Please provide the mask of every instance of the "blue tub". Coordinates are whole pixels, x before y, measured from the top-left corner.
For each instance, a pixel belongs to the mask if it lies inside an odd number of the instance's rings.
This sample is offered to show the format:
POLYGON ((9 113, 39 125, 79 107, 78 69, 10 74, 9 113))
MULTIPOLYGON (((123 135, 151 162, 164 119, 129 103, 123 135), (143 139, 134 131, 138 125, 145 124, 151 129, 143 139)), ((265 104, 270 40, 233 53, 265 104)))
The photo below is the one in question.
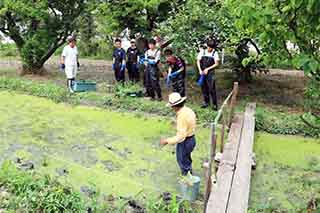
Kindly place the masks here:
POLYGON ((96 91, 96 82, 91 81, 79 80, 80 81, 75 81, 73 85, 73 90, 76 92, 83 92, 92 91, 96 91))

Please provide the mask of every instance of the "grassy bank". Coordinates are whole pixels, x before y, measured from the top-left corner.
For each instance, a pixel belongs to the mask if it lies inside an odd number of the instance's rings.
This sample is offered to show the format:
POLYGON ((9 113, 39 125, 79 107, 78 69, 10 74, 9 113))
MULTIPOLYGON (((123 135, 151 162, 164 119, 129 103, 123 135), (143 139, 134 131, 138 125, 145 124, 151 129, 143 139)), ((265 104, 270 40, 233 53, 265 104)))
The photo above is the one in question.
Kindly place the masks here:
MULTIPOLYGON (((76 105, 87 105, 120 111, 131 111, 140 114, 146 114, 172 117, 174 114, 170 108, 165 107, 165 102, 157 102, 121 96, 122 97, 117 97, 112 93, 83 93, 70 95, 64 87, 59 86, 54 83, 48 82, 42 83, 15 77, 0 77, 0 89, 4 90, 15 91, 25 94, 47 98, 57 102, 64 102, 76 105)), ((320 137, 320 132, 319 131, 308 126, 303 123, 300 117, 301 113, 280 112, 258 104, 256 118, 256 130, 263 131, 274 134, 300 135, 314 137, 320 137)), ((211 121, 215 118, 216 112, 209 109, 202 109, 197 105, 189 104, 195 111, 200 122, 203 123, 207 123, 211 121)), ((243 111, 244 105, 240 104, 237 109, 239 111, 243 111)))

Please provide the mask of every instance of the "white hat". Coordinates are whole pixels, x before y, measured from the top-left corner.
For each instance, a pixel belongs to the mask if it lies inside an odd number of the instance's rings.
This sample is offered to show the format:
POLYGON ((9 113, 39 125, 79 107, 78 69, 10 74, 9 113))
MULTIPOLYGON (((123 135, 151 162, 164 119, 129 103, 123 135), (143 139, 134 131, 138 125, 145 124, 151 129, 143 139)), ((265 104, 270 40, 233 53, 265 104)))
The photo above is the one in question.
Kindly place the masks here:
POLYGON ((130 42, 131 43, 136 43, 136 40, 135 39, 131 39, 130 42))
POLYGON ((185 101, 186 99, 186 97, 180 97, 182 96, 178 93, 174 92, 173 94, 172 92, 169 96, 169 103, 165 106, 171 107, 175 106, 185 101))

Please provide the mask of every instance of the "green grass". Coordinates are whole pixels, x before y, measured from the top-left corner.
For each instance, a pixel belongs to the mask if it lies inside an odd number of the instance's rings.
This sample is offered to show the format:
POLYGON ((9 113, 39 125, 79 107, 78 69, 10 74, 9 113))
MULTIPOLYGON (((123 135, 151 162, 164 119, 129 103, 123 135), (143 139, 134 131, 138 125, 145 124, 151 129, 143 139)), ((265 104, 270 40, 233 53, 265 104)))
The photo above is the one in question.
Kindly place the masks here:
POLYGON ((251 212, 306 212, 308 202, 312 199, 320 199, 320 140, 301 137, 291 136, 272 135, 265 133, 257 133, 255 140, 255 149, 258 165, 257 170, 253 172, 250 202, 251 212))

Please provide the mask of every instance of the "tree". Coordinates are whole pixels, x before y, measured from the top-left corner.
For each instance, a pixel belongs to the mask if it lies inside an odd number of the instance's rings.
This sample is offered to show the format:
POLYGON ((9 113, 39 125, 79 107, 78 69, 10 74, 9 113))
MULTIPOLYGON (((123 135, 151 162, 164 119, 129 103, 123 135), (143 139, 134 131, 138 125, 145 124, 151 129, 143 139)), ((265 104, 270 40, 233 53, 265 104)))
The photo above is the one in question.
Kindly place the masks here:
POLYGON ((180 7, 174 16, 170 16, 168 20, 164 22, 162 22, 160 27, 157 32, 168 39, 173 40, 173 47, 184 57, 190 62, 194 62, 196 53, 201 45, 209 38, 214 38, 220 41, 220 45, 228 41, 229 35, 233 28, 232 17, 228 17, 227 8, 226 9, 221 1, 187 0, 185 4, 180 7))
POLYGON ((242 32, 250 37, 257 39, 259 44, 267 53, 267 58, 277 58, 281 60, 285 60, 304 70, 306 76, 310 78, 309 85, 306 95, 306 105, 307 109, 312 111, 313 118, 311 119, 313 123, 319 123, 315 126, 320 126, 320 98, 319 100, 320 88, 320 2, 313 0, 248 0, 227 0, 227 5, 230 9, 230 13, 235 17, 235 25, 238 31, 242 32), (298 49, 297 51, 290 50, 287 45, 288 41, 297 45, 298 49))
POLYGON ((161 22, 165 21, 168 17, 173 16, 178 7, 184 4, 185 0, 119 0, 105 0, 98 8, 100 14, 103 14, 100 19, 101 22, 108 22, 108 25, 102 24, 106 27, 105 32, 114 32, 117 34, 128 28, 131 32, 131 37, 136 33, 140 33, 146 36, 150 36, 152 33, 158 26, 161 22))
POLYGON ((29 73, 40 74, 43 70, 43 65, 58 48, 65 43, 67 36, 71 34, 74 30, 77 19, 82 13, 87 3, 86 0, 18 0, 13 1, 9 0, 4 0, 0 2, 0 31, 13 40, 17 47, 23 62, 23 69, 24 73, 29 73))

